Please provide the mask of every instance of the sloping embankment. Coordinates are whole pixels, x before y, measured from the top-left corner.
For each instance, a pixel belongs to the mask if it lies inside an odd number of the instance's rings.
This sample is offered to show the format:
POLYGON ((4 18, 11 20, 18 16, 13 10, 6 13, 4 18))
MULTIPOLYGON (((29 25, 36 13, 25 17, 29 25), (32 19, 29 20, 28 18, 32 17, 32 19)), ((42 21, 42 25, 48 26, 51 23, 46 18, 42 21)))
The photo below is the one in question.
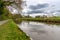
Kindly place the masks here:
POLYGON ((0 26, 0 40, 30 40, 30 39, 23 31, 19 29, 17 25, 11 20, 10 20, 5 23, 1 25, 0 26))

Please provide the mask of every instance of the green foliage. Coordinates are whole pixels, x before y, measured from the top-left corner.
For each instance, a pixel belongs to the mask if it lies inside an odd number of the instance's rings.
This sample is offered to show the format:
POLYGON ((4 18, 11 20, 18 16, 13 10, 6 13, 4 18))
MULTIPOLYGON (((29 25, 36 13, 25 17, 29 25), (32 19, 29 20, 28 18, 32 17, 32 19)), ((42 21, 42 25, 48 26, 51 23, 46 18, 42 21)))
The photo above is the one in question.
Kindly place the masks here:
POLYGON ((0 0, 0 15, 3 14, 4 4, 3 0, 0 0))
POLYGON ((12 18, 14 19, 18 18, 22 18, 22 15, 20 14, 13 14, 12 18))
POLYGON ((35 18, 42 18, 40 16, 36 16, 35 18))
POLYGON ((0 20, 3 20, 12 18, 12 14, 8 11, 10 10, 6 10, 8 9, 6 8, 3 9, 3 13, 4 14, 0 15, 0 20))
MULTIPOLYGON (((19 16, 14 15, 15 17, 12 16, 11 12, 9 12, 9 10, 5 7, 15 3, 16 4, 14 1, 6 0, 8 1, 0 0, 0 20, 3 20, 8 19, 14 17, 12 18, 17 18, 19 16)), ((19 1, 22 2, 21 0, 19 1)), ((20 4, 21 4, 21 3, 20 2, 20 4)), ((20 6, 20 5, 19 4, 19 6, 20 6)), ((19 14, 18 13, 18 15, 19 15, 19 14)), ((20 15, 20 17, 21 17, 21 16, 20 15)))
POLYGON ((22 23, 20 22, 23 21, 18 19, 23 17, 22 16, 21 14, 14 14, 13 13, 12 18, 15 23, 22 23))
POLYGON ((5 15, 8 11, 6 8, 6 6, 12 4, 9 2, 5 2, 4 0, 0 0, 0 16, 4 14, 5 15))

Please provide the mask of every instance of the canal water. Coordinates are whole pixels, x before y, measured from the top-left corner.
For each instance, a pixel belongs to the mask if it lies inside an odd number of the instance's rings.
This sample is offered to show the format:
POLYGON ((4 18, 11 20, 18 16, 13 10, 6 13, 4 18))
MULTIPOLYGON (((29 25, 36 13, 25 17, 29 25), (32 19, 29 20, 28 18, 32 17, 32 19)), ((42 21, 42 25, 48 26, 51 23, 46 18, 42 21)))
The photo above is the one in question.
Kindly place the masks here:
POLYGON ((32 40, 60 40, 60 25, 54 25, 42 23, 36 22, 29 22, 23 21, 22 23, 18 25, 21 30, 23 30, 26 34, 30 36, 32 40))

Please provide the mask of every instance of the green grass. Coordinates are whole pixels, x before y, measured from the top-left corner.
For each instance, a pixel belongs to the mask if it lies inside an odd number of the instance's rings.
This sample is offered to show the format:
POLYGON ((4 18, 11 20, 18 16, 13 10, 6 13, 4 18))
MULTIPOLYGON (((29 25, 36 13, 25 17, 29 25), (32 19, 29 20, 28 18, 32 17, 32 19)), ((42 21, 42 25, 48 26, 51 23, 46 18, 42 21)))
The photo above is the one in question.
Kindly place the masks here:
POLYGON ((0 40, 30 40, 30 36, 29 38, 23 31, 19 29, 17 25, 11 20, 9 20, 9 21, 5 23, 2 25, 0 25, 0 40))

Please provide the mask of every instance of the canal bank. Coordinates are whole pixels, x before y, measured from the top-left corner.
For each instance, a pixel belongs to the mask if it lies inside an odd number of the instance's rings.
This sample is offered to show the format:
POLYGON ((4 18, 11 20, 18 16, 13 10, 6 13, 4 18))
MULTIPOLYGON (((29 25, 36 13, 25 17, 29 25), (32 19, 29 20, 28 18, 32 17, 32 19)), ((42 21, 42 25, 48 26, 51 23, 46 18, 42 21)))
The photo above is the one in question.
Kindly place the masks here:
POLYGON ((8 21, 1 25, 0 26, 0 40, 30 40, 30 37, 29 37, 19 28, 18 27, 16 24, 16 22, 15 24, 12 20, 8 20, 8 21))

